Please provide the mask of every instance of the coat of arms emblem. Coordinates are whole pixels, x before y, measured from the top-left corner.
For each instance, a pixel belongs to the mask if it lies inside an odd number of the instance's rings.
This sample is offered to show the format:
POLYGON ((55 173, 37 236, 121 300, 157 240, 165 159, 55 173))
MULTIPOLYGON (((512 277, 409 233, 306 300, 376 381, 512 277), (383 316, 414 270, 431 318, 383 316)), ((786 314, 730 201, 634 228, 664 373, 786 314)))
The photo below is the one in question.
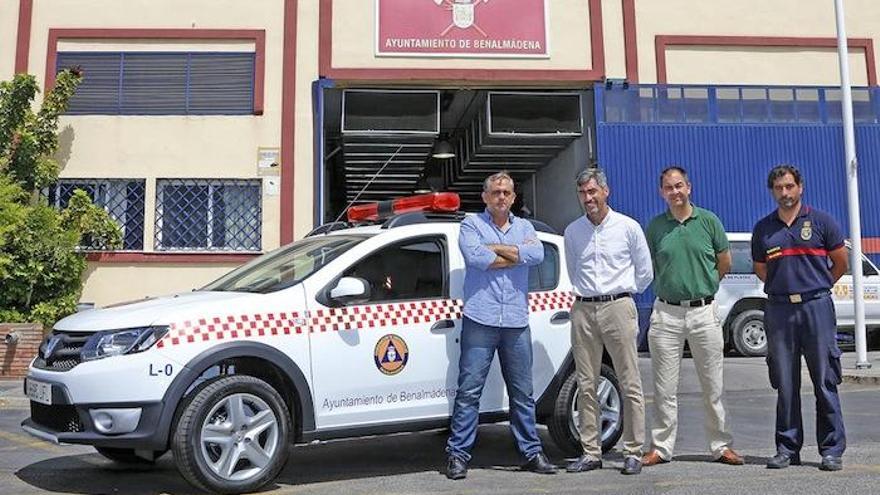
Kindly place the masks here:
POLYGON ((475 10, 478 4, 487 2, 490 0, 431 0, 438 6, 445 4, 445 8, 452 11, 452 23, 439 34, 444 37, 454 26, 460 29, 467 29, 473 27, 484 37, 488 35, 475 24, 475 10))

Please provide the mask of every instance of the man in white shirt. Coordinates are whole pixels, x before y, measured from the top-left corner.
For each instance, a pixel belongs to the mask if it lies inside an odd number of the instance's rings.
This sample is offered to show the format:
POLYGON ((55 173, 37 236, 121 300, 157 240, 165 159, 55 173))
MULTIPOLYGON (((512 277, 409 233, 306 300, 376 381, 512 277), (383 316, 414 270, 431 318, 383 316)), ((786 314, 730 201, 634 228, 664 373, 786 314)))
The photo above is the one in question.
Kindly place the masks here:
POLYGON ((623 474, 639 474, 645 433, 644 401, 639 373, 637 348, 638 320, 633 294, 644 291, 652 281, 653 271, 649 249, 644 234, 636 221, 611 209, 606 202, 610 192, 604 172, 597 168, 589 168, 577 175, 577 192, 586 214, 569 224, 564 234, 568 275, 573 285, 575 298, 571 313, 572 322, 571 337, 579 391, 579 433, 584 454, 567 467, 568 472, 585 472, 602 467, 598 426, 599 408, 597 398, 597 383, 601 370, 603 347, 608 350, 623 391, 624 413, 624 456, 623 474))

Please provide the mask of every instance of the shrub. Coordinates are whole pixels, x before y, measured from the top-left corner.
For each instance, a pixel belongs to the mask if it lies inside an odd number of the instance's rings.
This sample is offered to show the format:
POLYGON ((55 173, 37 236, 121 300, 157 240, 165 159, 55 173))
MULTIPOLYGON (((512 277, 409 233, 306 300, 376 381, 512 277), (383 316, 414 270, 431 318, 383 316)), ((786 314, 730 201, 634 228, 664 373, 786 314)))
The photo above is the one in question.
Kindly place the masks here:
POLYGON ((121 235, 117 225, 104 210, 94 205, 86 193, 76 190, 64 210, 51 209, 40 197, 39 191, 58 180, 59 167, 53 156, 56 150, 58 118, 65 110, 83 76, 80 70, 67 70, 59 73, 55 86, 46 96, 39 111, 34 114, 31 104, 38 91, 35 79, 30 75, 17 75, 10 81, 0 82, 0 321, 13 322, 35 321, 50 329, 58 319, 75 311, 82 287, 82 275, 86 267, 85 255, 77 247, 86 244, 111 249, 121 247, 121 235))

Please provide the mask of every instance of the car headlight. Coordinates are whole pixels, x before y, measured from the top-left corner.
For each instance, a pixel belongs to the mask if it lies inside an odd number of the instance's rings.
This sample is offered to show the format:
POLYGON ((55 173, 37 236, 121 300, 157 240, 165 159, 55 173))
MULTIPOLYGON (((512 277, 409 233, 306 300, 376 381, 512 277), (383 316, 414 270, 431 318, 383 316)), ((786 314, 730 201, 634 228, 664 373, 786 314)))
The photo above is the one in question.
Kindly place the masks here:
POLYGON ((168 326, 151 326, 118 330, 102 331, 93 334, 87 341, 81 351, 81 357, 84 362, 108 357, 145 351, 163 337, 168 330, 168 326))

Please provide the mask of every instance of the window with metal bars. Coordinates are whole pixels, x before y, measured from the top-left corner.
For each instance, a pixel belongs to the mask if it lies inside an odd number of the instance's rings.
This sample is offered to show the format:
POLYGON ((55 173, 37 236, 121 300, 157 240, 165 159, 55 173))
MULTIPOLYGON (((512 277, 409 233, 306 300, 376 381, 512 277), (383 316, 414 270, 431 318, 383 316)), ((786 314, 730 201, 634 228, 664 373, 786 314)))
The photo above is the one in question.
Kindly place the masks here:
POLYGON ((261 181, 242 179, 158 179, 157 184, 155 244, 157 250, 226 251, 261 251, 261 181))
POLYGON ((102 114, 107 115, 245 115, 253 113, 255 69, 255 53, 249 52, 58 52, 55 72, 72 67, 82 67, 85 77, 70 101, 68 115, 102 114))
MULTIPOLYGON (((92 200, 94 204, 105 209, 121 228, 123 243, 122 250, 143 250, 144 240, 145 180, 141 179, 61 179, 41 192, 47 200, 49 205, 59 208, 66 208, 75 190, 79 189, 84 191, 92 200)), ((102 250, 106 247, 90 243, 87 238, 81 248, 89 250, 102 250)))

